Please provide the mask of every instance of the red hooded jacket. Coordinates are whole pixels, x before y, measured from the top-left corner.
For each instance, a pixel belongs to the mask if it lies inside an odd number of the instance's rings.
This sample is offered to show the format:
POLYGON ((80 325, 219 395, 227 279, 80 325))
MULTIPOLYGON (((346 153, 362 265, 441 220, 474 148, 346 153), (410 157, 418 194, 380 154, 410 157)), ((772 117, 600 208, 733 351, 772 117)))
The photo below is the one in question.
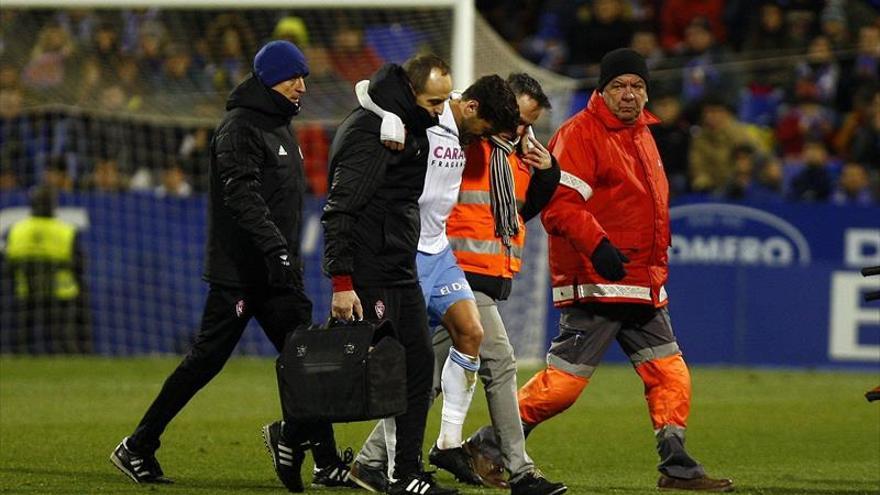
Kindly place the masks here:
POLYGON ((664 285, 668 274, 668 248, 670 241, 668 195, 668 183, 656 145, 647 126, 660 121, 644 109, 635 124, 626 125, 612 113, 598 92, 594 92, 586 108, 565 122, 550 141, 549 148, 560 163, 562 176, 554 196, 542 213, 542 222, 549 235, 549 258, 555 306, 566 306, 578 301, 643 303, 661 307, 668 301, 664 285), (621 281, 611 282, 598 275, 591 264, 590 255, 605 236, 631 260, 625 266, 627 274, 621 281))

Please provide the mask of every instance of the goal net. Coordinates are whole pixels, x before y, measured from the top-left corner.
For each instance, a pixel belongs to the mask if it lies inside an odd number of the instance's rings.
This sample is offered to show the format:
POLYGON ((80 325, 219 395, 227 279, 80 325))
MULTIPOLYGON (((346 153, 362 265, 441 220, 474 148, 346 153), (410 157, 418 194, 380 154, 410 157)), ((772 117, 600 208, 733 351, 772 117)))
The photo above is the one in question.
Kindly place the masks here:
MULTIPOLYGON (((311 68, 303 110, 294 122, 305 156, 307 178, 312 197, 307 201, 303 244, 308 292, 314 303, 316 321, 327 316, 331 288, 320 272, 321 238, 319 215, 326 188, 327 155, 335 127, 356 104, 351 87, 385 62, 401 62, 419 51, 430 51, 452 62, 456 87, 487 73, 529 72, 543 83, 556 109, 567 109, 575 85, 566 78, 535 68, 517 56, 481 18, 457 11, 456 2, 384 2, 385 6, 350 0, 328 7, 331 2, 262 2, 257 9, 224 2, 159 2, 160 7, 127 7, 128 2, 92 8, 43 7, 42 1, 9 0, 0 11, 0 211, 0 230, 5 237, 11 225, 28 214, 28 189, 43 182, 61 191, 57 215, 78 225, 83 258, 81 289, 70 322, 55 312, 33 321, 34 309, 18 300, 13 271, 4 256, 0 345, 4 352, 94 352, 112 354, 183 352, 198 329, 206 286, 200 279, 204 256, 206 195, 210 139, 230 90, 250 72, 253 53, 269 39, 289 39, 303 48, 311 68), (473 32, 455 33, 468 18, 473 32), (462 51, 460 38, 473 41, 462 51)), ((539 222, 533 222, 525 271, 512 300, 503 306, 516 349, 522 358, 539 357, 544 347, 547 277, 539 222)), ((248 328, 237 352, 269 355, 274 351, 258 329, 248 328)), ((566 117, 558 110, 556 119, 543 118, 538 134, 546 138, 553 121, 566 117)))

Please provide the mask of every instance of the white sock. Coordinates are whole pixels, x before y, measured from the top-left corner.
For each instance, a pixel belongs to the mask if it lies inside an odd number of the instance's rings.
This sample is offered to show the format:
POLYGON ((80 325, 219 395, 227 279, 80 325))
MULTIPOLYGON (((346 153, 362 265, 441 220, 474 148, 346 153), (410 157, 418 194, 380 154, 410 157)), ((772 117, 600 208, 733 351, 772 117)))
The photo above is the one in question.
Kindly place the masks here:
POLYGON ((387 454, 386 459, 387 459, 386 472, 390 482, 396 481, 393 477, 395 468, 396 450, 396 422, 394 416, 380 420, 384 422, 384 431, 386 450, 387 454))
POLYGON ((441 377, 441 384, 443 395, 442 418, 440 432, 436 443, 439 449, 447 449, 460 447, 462 442, 462 431, 465 418, 474 394, 476 379, 476 373, 479 368, 479 358, 464 354, 452 347, 444 364, 441 377))

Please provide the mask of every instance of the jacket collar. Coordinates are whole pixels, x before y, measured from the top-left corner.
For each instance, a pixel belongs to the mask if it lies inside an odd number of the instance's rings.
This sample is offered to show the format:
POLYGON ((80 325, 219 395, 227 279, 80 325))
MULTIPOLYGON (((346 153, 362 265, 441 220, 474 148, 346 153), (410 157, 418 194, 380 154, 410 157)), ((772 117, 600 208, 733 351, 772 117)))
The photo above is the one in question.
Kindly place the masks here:
POLYGON ((641 127, 656 124, 661 120, 645 109, 643 110, 634 124, 626 124, 613 114, 598 91, 594 91, 591 96, 585 111, 590 113, 599 119, 606 128, 616 130, 628 128, 641 127))
POLYGON ((272 120, 275 125, 285 125, 289 123, 293 115, 291 109, 280 106, 272 97, 273 90, 262 84, 253 73, 233 89, 226 103, 226 111, 241 107, 252 110, 272 120))

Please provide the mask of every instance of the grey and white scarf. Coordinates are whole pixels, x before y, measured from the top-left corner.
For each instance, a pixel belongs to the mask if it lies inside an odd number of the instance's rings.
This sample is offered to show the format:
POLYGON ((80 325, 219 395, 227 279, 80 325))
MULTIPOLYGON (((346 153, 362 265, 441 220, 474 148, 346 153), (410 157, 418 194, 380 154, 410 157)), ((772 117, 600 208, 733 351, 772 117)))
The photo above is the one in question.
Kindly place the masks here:
POLYGON ((490 200, 495 226, 495 234, 501 238, 504 245, 510 248, 511 238, 519 234, 519 224, 513 177, 507 157, 514 150, 516 143, 507 140, 499 136, 489 136, 493 146, 490 159, 490 200))

